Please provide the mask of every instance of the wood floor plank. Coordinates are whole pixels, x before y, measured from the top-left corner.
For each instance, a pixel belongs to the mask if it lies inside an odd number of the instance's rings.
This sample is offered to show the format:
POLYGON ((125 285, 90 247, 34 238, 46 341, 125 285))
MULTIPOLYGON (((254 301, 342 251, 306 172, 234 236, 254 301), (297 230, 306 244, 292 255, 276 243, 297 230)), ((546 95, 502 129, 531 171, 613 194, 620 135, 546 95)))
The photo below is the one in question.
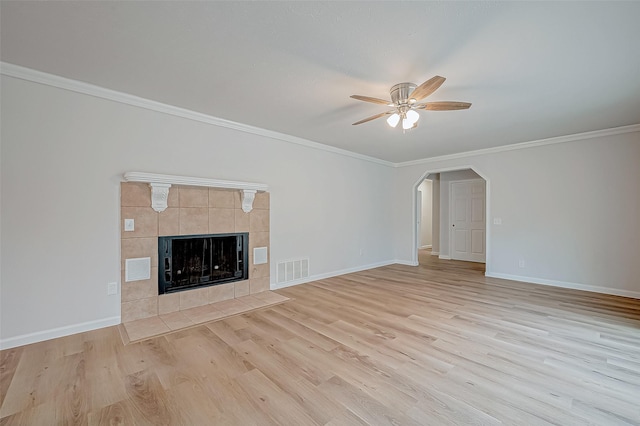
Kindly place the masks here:
POLYGON ((398 424, 407 425, 420 425, 403 412, 391 408, 391 404, 385 405, 356 387, 337 376, 335 376, 330 379, 319 386, 320 389, 332 395, 342 404, 348 409, 368 424, 389 425, 394 425, 398 424))
POLYGON ((290 368, 291 364, 277 356, 279 351, 250 340, 239 344, 238 349, 253 362, 263 375, 290 397, 318 424, 324 424, 331 421, 336 412, 344 411, 341 405, 332 399, 327 397, 318 390, 316 385, 322 382, 321 377, 314 376, 307 374, 299 374, 298 367, 293 372, 290 368), (291 380, 290 376, 297 377, 297 380, 291 380))
POLYGON ((247 394, 252 402, 255 409, 261 412, 271 418, 274 424, 281 425, 289 424, 294 425, 316 425, 320 424, 313 419, 310 414, 301 407, 290 394, 286 393, 258 369, 253 369, 237 379, 239 384, 247 394))
POLYGON ((19 347, 0 352, 0 407, 2 407, 9 387, 12 381, 22 354, 24 347, 19 347))
POLYGON ((168 425, 184 423, 177 413, 172 410, 172 406, 157 376, 151 371, 145 370, 125 377, 126 389, 129 397, 128 400, 133 408, 135 417, 135 423, 142 422, 140 423, 159 425, 168 425))
POLYGON ((104 407, 98 410, 92 411, 88 416, 88 422, 89 426, 122 426, 136 424, 145 424, 138 419, 137 419, 134 413, 135 410, 132 403, 128 400, 123 400, 104 407))
POLYGON ((124 346, 115 326, 0 352, 0 425, 201 425, 352 425, 379 424, 462 425, 640 425, 640 300, 484 277, 482 264, 441 260, 420 250, 420 266, 391 265, 279 290, 289 300, 283 303, 124 346))

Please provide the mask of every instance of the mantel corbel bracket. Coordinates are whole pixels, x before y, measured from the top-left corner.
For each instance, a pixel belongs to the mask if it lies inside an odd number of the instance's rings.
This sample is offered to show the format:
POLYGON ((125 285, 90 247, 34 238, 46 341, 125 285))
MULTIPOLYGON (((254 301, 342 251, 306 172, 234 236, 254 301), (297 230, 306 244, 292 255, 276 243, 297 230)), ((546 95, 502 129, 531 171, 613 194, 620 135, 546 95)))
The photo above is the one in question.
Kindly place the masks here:
POLYGON ((256 190, 251 190, 246 189, 242 190, 242 210, 246 213, 250 212, 253 208, 253 202, 255 198, 256 190))
POLYGON ((124 180, 128 182, 141 182, 148 183, 151 189, 152 208, 158 212, 164 211, 167 207, 169 188, 173 185, 197 186, 226 189, 235 189, 241 191, 242 203, 242 210, 247 213, 251 211, 253 207, 256 192, 267 192, 268 186, 264 184, 202 178, 183 176, 166 175, 138 172, 128 172, 124 174, 124 180))
POLYGON ((162 212, 167 208, 167 204, 169 191, 171 184, 161 183, 149 183, 151 190, 151 194, 152 208, 157 212, 162 212))

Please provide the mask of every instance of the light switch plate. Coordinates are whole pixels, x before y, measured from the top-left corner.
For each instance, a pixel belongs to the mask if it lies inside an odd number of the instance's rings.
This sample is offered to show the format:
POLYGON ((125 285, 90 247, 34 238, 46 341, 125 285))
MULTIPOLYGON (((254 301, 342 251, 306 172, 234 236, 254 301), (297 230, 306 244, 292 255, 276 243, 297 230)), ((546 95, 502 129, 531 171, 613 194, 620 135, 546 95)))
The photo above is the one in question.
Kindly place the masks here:
POLYGON ((134 219, 124 219, 124 231, 134 231, 134 219))
POLYGON ((116 295, 118 287, 117 282, 111 282, 107 284, 107 295, 116 295))

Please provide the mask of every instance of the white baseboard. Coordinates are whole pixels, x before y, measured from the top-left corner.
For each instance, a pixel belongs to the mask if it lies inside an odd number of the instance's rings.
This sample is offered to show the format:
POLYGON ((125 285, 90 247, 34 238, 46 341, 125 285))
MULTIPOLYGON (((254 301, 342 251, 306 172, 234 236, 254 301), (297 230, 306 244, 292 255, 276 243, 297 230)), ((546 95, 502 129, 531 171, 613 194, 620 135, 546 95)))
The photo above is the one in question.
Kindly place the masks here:
POLYGON ((485 276, 529 283, 539 284, 548 286, 572 289, 580 290, 618 296, 640 299, 640 292, 618 289, 614 289, 605 287, 553 280, 499 273, 486 272, 485 276))
POLYGON ((431 255, 435 256, 439 256, 440 252, 438 251, 432 251, 431 255))
POLYGON ((113 317, 61 327, 12 337, 4 339, 0 339, 0 349, 3 350, 34 343, 88 331, 120 324, 121 320, 120 316, 113 317))
POLYGON ((447 255, 439 255, 439 259, 447 260, 451 260, 451 257, 447 255))
POLYGON ((397 264, 409 266, 418 266, 420 262, 416 261, 408 261, 395 259, 392 263, 397 264))
POLYGON ((333 277, 361 271, 389 265, 400 262, 391 260, 392 261, 386 261, 340 270, 322 274, 313 275, 303 279, 295 280, 284 283, 271 283, 270 286, 271 291, 297 285, 333 277))
POLYGON ((419 249, 425 249, 432 248, 432 245, 422 245, 424 246, 420 246, 419 249))

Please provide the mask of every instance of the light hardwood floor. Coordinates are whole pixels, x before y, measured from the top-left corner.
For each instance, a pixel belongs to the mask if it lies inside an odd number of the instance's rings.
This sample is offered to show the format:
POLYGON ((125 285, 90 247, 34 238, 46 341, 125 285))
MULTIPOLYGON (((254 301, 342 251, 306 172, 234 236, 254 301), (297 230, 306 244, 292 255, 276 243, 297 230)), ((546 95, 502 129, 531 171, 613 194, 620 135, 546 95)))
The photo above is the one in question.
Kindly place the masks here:
POLYGON ((485 278, 482 273, 483 265, 452 261, 440 261, 421 252, 421 267, 394 265, 310 283, 278 291, 291 299, 283 304, 124 346, 115 326, 1 352, 0 425, 106 424, 147 425, 311 425, 414 424, 599 425, 640 424, 640 300, 485 278))

